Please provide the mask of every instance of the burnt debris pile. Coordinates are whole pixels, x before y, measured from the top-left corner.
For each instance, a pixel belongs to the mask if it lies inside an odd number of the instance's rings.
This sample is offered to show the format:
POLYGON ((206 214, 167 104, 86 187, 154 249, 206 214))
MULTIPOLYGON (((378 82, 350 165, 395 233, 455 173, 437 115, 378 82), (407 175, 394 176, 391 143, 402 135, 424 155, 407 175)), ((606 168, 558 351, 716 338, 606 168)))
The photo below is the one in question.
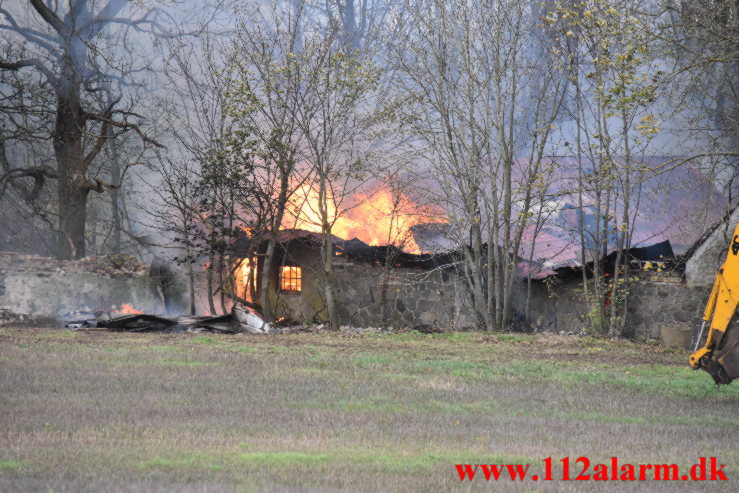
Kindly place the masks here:
POLYGON ((64 328, 75 329, 97 327, 114 331, 176 333, 185 332, 206 332, 228 334, 248 333, 255 334, 268 334, 271 330, 271 326, 263 321, 261 317, 252 309, 237 303, 229 314, 217 316, 182 316, 174 317, 143 313, 99 312, 94 313, 84 311, 68 313, 63 316, 64 328))

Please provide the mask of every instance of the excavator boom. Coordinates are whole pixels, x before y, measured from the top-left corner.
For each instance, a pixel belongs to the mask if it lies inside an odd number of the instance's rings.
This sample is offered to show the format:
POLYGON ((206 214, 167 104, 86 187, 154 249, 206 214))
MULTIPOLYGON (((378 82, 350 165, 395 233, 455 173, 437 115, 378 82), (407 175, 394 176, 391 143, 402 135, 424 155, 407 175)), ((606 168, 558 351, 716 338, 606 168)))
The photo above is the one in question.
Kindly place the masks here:
POLYGON ((713 378, 716 384, 728 384, 734 379, 739 377, 739 329, 732 327, 739 298, 739 225, 738 223, 731 239, 725 262, 717 271, 715 282, 704 313, 702 327, 696 339, 696 346, 694 352, 690 357, 690 365, 695 369, 701 368, 707 371, 713 378), (710 328, 704 344, 700 347, 703 331, 706 325, 710 328))

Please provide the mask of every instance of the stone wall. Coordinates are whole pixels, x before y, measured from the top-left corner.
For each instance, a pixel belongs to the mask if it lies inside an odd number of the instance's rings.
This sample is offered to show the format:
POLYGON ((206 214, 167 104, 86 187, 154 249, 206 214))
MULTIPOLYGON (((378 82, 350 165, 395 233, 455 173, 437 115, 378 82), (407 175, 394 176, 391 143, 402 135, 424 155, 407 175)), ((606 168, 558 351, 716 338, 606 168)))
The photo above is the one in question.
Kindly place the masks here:
POLYGON ((699 326, 710 292, 710 287, 700 286, 689 286, 684 283, 654 282, 643 282, 635 285, 629 297, 628 318, 625 335, 641 339, 647 338, 656 339, 660 337, 661 329, 665 326, 692 330, 699 326))
MULTIPOLYGON (((337 307, 341 324, 356 326, 381 326, 406 327, 426 324, 447 328, 474 325, 474 315, 468 304, 464 287, 452 269, 425 270, 394 268, 387 270, 380 266, 349 260, 338 255, 334 260, 334 266, 337 307)), ((302 275, 302 293, 277 292, 277 314, 299 322, 323 322, 327 319, 321 270, 317 249, 308 246, 292 245, 287 265, 300 265, 302 275)), ((275 286, 279 283, 277 272, 278 265, 272 273, 275 286)))
POLYGON ((529 295, 526 279, 515 281, 513 299, 513 305, 519 319, 525 318, 527 296, 530 296, 529 303, 529 321, 535 330, 549 332, 578 332, 586 326, 587 306, 582 295, 581 280, 564 280, 551 277, 544 281, 532 281, 529 295))
MULTIPOLYGON (((661 280, 638 278, 631 283, 628 305, 628 315, 624 335, 638 340, 649 339, 658 339, 664 326, 689 329, 699 326, 710 291, 710 286, 690 286, 683 281, 678 282, 667 276, 661 280)), ((587 306, 583 297, 580 279, 571 279, 565 281, 535 282, 532 286, 530 313, 535 326, 540 330, 551 331, 579 332, 587 327, 588 319, 587 306)), ((522 287, 516 298, 517 311, 523 314, 524 288, 522 287)))
POLYGON ((362 326, 384 326, 405 327, 426 324, 443 328, 458 328, 474 324, 474 317, 463 284, 452 269, 440 269, 429 271, 395 268, 386 271, 380 267, 359 263, 347 262, 336 265, 336 274, 337 284, 340 288, 337 294, 341 320, 349 325, 362 326), (386 293, 383 301, 383 289, 386 293))
MULTIPOLYGON (((343 325, 409 327, 426 324, 442 328, 458 329, 475 325, 475 317, 464 282, 452 267, 428 271, 398 268, 389 269, 337 256, 334 260, 336 295, 340 321, 343 325)), ((681 273, 646 265, 632 273, 627 322, 624 334, 635 339, 659 339, 663 327, 692 329, 699 325, 711 285, 688 285, 681 273)), ((546 280, 532 282, 530 294, 525 279, 515 281, 513 302, 514 330, 535 330, 555 332, 580 332, 588 327, 591 315, 582 292, 582 280, 577 274, 567 279, 551 277, 546 280), (529 296, 529 323, 525 318, 527 300, 529 296)), ((277 293, 277 314, 299 322, 324 322, 327 318, 320 264, 317 249, 306 246, 293 246, 287 265, 299 265, 302 269, 302 293, 277 293)), ((278 286, 277 265, 272 274, 278 286)))
POLYGON ((48 258, 0 251, 0 307, 38 317, 57 317, 66 312, 84 309, 95 310, 105 310, 129 304, 139 310, 151 313, 164 313, 162 301, 154 288, 148 273, 148 268, 125 256, 87 258, 79 261, 59 261, 48 258))

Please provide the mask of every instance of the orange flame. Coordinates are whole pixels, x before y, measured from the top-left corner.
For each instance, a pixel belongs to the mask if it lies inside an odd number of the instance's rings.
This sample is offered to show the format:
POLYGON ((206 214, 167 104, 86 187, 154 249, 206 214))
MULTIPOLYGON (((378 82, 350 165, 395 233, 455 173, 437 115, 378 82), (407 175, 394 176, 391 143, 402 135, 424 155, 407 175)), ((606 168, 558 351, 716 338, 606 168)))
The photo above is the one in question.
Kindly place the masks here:
POLYGON ((241 259, 241 263, 239 267, 235 272, 235 275, 237 294, 250 301, 254 301, 256 287, 255 285, 257 277, 257 259, 256 258, 247 258, 241 259))
MULTIPOLYGON (((355 205, 344 212, 337 218, 336 206, 331 196, 326 201, 326 212, 329 222, 334 221, 331 233, 346 240, 356 238, 370 245, 394 245, 410 253, 421 253, 413 237, 411 227, 418 224, 442 221, 427 207, 423 207, 409 199, 405 194, 388 190, 383 188, 372 194, 357 194, 354 198, 355 205)), ((292 216, 292 224, 283 224, 283 227, 301 229, 317 232, 321 232, 321 219, 319 193, 307 185, 295 192, 289 208, 292 216)))
POLYGON ((121 308, 117 310, 114 310, 114 313, 133 314, 141 314, 145 313, 136 309, 133 306, 129 304, 123 303, 122 305, 121 303, 121 308))

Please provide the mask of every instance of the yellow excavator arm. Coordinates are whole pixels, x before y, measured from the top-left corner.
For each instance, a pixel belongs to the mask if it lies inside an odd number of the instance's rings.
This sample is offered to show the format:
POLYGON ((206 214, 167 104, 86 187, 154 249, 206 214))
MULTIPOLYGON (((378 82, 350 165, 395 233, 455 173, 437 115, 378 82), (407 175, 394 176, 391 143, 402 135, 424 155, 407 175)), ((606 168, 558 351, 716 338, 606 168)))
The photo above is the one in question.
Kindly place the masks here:
POLYGON ((739 223, 736 228, 732 237, 725 262, 718 270, 711 294, 707 303, 703 318, 703 323, 696 339, 694 353, 689 357, 690 365, 695 369, 703 368, 712 376, 716 384, 728 384, 734 379, 739 377, 739 329, 732 326, 739 298, 739 223), (704 346, 699 348, 706 325, 710 327, 704 346))

